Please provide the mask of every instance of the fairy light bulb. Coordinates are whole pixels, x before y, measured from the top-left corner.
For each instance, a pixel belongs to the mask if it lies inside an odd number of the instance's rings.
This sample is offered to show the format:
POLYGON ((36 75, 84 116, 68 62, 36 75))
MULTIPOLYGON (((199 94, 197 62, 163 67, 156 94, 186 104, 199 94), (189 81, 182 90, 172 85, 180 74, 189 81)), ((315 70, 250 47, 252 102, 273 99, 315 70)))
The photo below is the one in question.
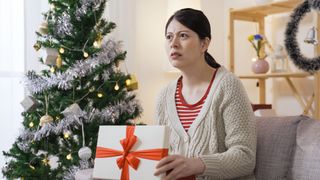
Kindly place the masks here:
POLYGON ((42 162, 45 166, 49 165, 49 160, 46 156, 43 160, 42 158, 42 162))
POLYGON ((94 86, 90 88, 89 91, 90 92, 94 92, 95 91, 95 87, 94 86))
POLYGON ((94 40, 93 46, 96 48, 100 48, 101 47, 101 43, 96 40, 95 42, 94 40))
POLYGON ((128 79, 125 81, 127 86, 129 86, 131 83, 131 79, 128 79))
POLYGON ((35 167, 30 164, 29 163, 29 167, 33 170, 35 170, 35 167))
POLYGON ((89 56, 87 52, 84 51, 83 54, 84 57, 87 58, 89 56))
POLYGON ((55 72, 55 68, 53 67, 51 67, 50 70, 51 73, 54 73, 55 72))
POLYGON ((59 50, 59 53, 63 54, 65 52, 64 48, 61 47, 59 50))
POLYGON ((72 160, 72 156, 71 153, 67 155, 66 158, 68 160, 72 160))
POLYGON ((100 93, 97 93, 97 97, 102 98, 103 97, 103 93, 102 92, 98 92, 100 93))
POLYGON ((70 137, 71 133, 70 131, 65 131, 64 134, 64 138, 67 139, 70 137))
POLYGON ((116 84, 114 88, 117 92, 118 91, 120 87, 119 86, 118 82, 116 82, 116 84))
POLYGON ((31 123, 30 121, 29 126, 31 129, 34 125, 34 123, 32 122, 31 123))

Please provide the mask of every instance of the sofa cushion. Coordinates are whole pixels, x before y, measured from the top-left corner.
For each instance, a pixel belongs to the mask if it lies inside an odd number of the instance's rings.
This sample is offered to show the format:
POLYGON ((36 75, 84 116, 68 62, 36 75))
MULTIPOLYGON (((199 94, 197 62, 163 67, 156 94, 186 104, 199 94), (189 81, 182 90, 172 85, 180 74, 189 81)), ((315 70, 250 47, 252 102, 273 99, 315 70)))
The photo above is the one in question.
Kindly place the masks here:
POLYGON ((257 117, 257 155, 256 166, 255 171, 256 179, 260 180, 281 179, 286 179, 291 166, 295 144, 297 126, 299 122, 304 116, 289 116, 287 117, 257 117))
POLYGON ((297 144, 296 149, 294 155, 292 169, 292 179, 320 179, 320 122, 312 119, 306 116, 299 124, 297 130, 297 144))

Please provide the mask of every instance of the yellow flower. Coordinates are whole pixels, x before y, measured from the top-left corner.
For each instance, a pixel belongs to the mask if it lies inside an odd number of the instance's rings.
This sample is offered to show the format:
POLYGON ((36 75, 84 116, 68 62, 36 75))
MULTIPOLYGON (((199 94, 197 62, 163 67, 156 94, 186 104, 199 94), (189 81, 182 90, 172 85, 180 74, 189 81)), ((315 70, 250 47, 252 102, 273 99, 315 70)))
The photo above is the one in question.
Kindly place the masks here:
POLYGON ((266 42, 262 35, 258 34, 254 34, 256 35, 252 35, 248 36, 248 40, 251 44, 255 50, 258 58, 264 58, 265 56, 264 54, 264 57, 262 57, 263 53, 262 51, 263 47, 266 42))
POLYGON ((250 35, 248 38, 249 41, 253 41, 254 39, 254 35, 250 35))

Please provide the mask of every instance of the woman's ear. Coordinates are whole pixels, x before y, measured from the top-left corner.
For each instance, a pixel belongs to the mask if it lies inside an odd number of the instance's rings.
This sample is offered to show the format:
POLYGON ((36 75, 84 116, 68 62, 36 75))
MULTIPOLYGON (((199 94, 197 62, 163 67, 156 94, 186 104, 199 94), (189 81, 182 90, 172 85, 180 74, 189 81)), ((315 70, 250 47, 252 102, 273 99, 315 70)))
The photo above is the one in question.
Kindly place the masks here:
POLYGON ((208 48, 211 41, 207 36, 206 38, 202 40, 201 44, 201 48, 204 53, 208 48))

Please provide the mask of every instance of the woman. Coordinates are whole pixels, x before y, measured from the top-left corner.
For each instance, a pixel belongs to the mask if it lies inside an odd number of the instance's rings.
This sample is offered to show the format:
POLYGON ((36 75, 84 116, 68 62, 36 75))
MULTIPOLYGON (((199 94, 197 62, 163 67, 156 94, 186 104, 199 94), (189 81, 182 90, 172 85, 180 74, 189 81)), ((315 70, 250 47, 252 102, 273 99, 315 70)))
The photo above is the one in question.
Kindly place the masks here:
POLYGON ((165 31, 166 43, 166 49, 170 62, 173 66, 181 71, 181 77, 167 86, 160 94, 157 103, 157 116, 159 125, 168 125, 171 129, 170 140, 170 155, 164 158, 158 163, 155 175, 166 174, 163 179, 168 180, 186 177, 196 177, 198 179, 254 179, 253 170, 255 166, 256 144, 256 138, 255 125, 251 106, 245 91, 239 79, 217 63, 207 51, 209 45, 211 40, 211 30, 209 22, 205 15, 200 11, 188 8, 178 11, 170 17, 166 25, 165 31))

